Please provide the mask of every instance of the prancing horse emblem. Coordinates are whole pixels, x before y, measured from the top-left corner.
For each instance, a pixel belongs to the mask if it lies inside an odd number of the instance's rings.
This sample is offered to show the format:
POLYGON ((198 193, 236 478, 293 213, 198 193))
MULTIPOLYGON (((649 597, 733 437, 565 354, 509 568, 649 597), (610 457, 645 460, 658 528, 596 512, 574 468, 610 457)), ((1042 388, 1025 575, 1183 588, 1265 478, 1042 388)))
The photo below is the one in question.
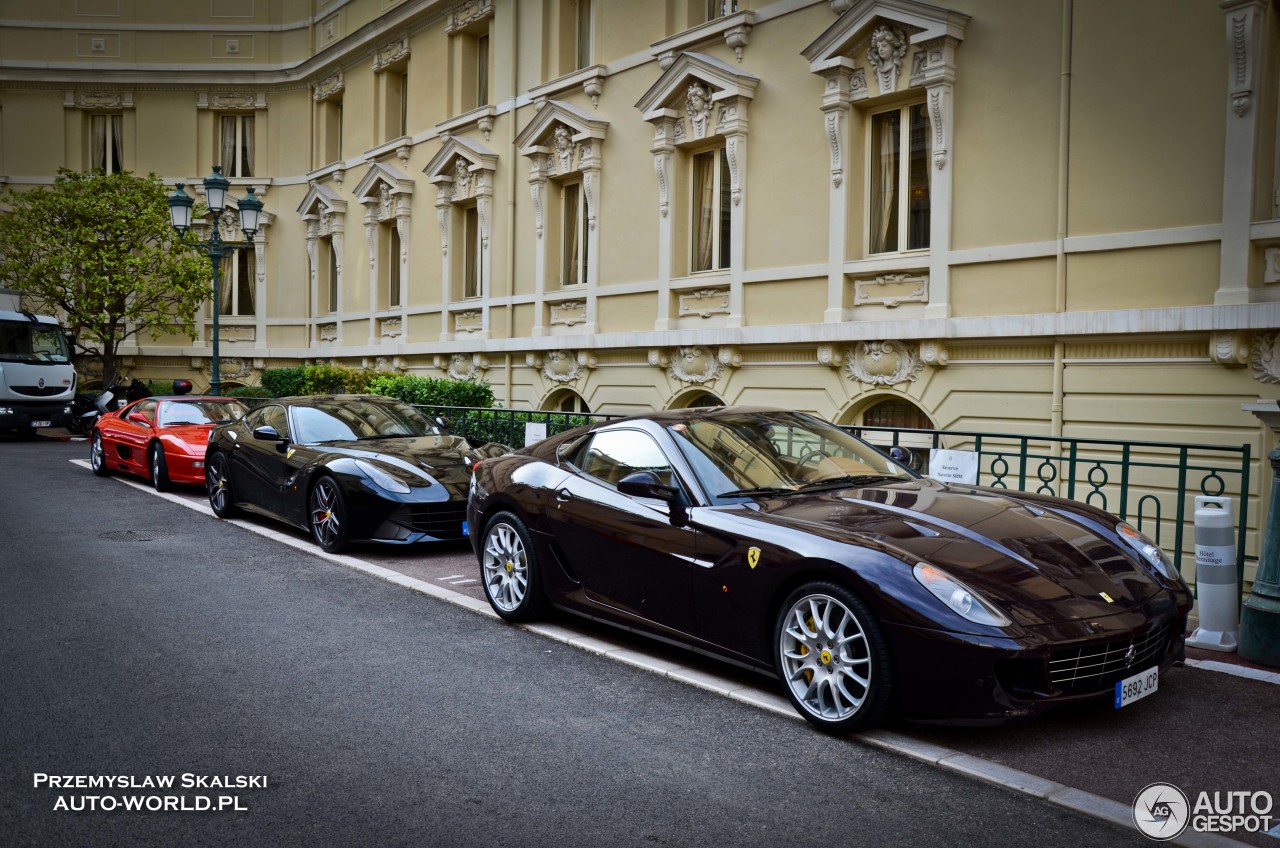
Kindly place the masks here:
POLYGON ((748 549, 747 560, 750 567, 753 571, 758 564, 760 559, 761 551, 758 547, 752 547, 748 549))
POLYGON ((1126 668, 1131 666, 1136 658, 1136 646, 1131 643, 1125 655, 1124 659, 1126 668))

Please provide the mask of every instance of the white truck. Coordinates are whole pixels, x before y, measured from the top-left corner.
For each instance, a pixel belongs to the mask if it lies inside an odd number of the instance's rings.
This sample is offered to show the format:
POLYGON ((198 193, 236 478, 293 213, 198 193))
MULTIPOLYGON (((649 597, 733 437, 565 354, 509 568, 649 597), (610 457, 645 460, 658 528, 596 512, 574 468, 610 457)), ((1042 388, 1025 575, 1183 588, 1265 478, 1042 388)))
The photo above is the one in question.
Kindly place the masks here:
POLYGON ((19 293, 0 287, 0 431, 28 438, 40 427, 66 427, 71 421, 76 382, 70 342, 56 318, 19 311, 19 293))

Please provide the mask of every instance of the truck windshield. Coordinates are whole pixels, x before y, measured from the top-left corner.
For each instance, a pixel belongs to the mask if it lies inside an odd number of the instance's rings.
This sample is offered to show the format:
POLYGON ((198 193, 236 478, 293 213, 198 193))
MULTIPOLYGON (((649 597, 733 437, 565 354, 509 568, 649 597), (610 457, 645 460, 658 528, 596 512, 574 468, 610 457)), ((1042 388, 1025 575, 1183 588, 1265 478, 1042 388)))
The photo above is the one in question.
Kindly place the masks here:
POLYGON ((39 363, 67 363, 69 359, 65 340, 61 328, 55 325, 39 324, 28 321, 16 321, 2 320, 0 324, 0 361, 39 363))

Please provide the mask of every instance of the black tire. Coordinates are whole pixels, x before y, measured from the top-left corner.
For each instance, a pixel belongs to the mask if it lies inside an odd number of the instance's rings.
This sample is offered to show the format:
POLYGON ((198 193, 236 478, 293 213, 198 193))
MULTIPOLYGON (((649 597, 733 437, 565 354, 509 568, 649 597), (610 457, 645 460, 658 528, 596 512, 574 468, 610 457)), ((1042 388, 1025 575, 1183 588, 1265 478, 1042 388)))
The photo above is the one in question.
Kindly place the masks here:
POLYGON ((326 474, 317 478, 308 497, 308 523, 313 539, 319 547, 330 553, 340 553, 349 546, 348 527, 348 514, 345 508, 345 501, 338 483, 333 477, 326 474))
POLYGON ((95 430, 91 437, 91 446, 90 457, 91 467, 95 475, 102 477, 109 476, 111 472, 107 465, 106 459, 105 448, 102 438, 101 432, 95 430))
POLYGON ((230 465, 224 453, 220 451, 211 451, 208 455, 206 465, 206 488, 212 511, 216 517, 225 519, 237 516, 239 512, 236 503, 230 475, 230 465))
POLYGON ((775 667, 786 694, 800 714, 815 727, 830 734, 843 734, 868 729, 882 722, 892 701, 893 677, 892 661, 886 638, 877 618, 859 597, 841 585, 823 581, 801 585, 788 596, 780 608, 774 627, 775 667))
POLYGON ((154 489, 159 492, 166 492, 172 490, 172 483, 168 474, 166 462, 162 445, 158 442, 153 442, 149 452, 149 475, 154 489))
POLYGON ((542 615, 546 605, 540 565, 528 531, 522 520, 512 512, 503 511, 494 515, 486 524, 480 556, 482 583, 486 597, 494 611, 504 620, 516 622, 532 621, 542 615))

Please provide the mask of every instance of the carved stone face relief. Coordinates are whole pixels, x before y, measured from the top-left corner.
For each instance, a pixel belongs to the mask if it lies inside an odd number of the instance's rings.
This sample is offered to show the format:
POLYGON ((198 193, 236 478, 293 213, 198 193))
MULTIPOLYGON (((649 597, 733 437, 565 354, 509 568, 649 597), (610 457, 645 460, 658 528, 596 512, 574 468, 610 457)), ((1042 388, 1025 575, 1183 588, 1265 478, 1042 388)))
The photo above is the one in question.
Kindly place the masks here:
POLYGON ((1264 383, 1280 383, 1280 333, 1266 333, 1255 336, 1253 342, 1250 363, 1254 379, 1264 383))
POLYGON ((555 127, 553 139, 557 169, 560 174, 566 174, 572 169, 573 151, 573 144, 571 138, 571 132, 569 128, 562 124, 555 127))
POLYGON ((686 95, 686 108, 695 138, 702 138, 706 135, 713 110, 710 92, 700 81, 689 84, 686 95))
POLYGON ((868 61, 876 71, 881 94, 892 93, 896 88, 897 80, 901 70, 902 59, 907 50, 907 39, 902 30, 887 26, 880 26, 873 32, 867 57, 868 61))
POLYGON ((575 381, 580 375, 581 368, 577 356, 568 350, 556 350, 548 353, 545 358, 543 369, 543 376, 550 381, 560 383, 567 383, 575 381))
POLYGON ((455 160, 455 184, 457 196, 461 198, 469 196, 472 175, 469 169, 469 163, 463 156, 458 156, 455 160))

